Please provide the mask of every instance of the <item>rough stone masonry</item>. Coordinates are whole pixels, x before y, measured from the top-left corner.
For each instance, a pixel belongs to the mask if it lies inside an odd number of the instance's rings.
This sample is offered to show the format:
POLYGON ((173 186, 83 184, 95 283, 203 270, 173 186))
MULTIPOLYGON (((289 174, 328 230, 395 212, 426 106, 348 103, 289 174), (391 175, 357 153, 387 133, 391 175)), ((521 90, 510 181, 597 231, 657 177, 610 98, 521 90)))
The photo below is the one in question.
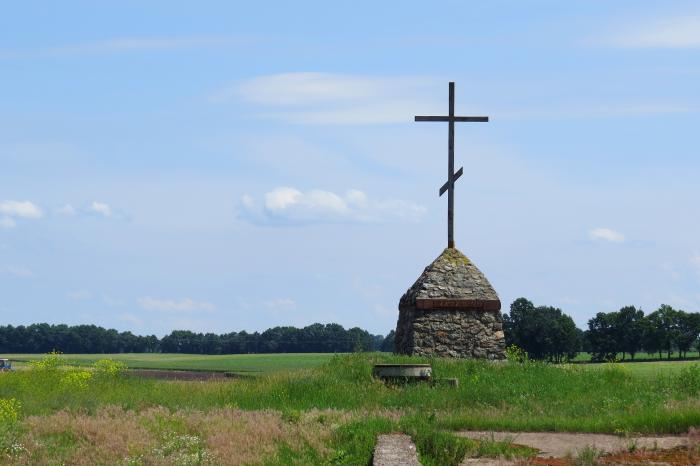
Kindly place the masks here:
POLYGON ((397 353, 410 355, 473 358, 497 360, 505 359, 505 341, 500 310, 501 304, 497 294, 482 272, 463 254, 455 248, 446 248, 424 271, 414 284, 401 298, 399 304, 399 317, 396 330, 395 349, 397 353))

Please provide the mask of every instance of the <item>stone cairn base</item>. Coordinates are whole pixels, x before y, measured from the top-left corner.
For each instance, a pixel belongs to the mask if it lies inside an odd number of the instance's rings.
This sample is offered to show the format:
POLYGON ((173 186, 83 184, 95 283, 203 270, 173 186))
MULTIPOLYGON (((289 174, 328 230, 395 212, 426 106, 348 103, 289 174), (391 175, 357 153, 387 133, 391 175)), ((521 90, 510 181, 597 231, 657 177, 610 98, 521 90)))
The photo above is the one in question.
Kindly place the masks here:
POLYGON ((395 351, 400 354, 431 357, 449 357, 499 360, 505 358, 505 342, 500 311, 442 309, 438 310, 421 310, 413 308, 400 309, 395 340, 395 351))
POLYGON ((417 280, 400 299, 398 320, 395 339, 395 351, 400 354, 427 356, 474 358, 497 360, 505 359, 505 340, 500 310, 501 304, 497 294, 482 272, 465 256, 455 248, 446 248, 423 272, 417 280))

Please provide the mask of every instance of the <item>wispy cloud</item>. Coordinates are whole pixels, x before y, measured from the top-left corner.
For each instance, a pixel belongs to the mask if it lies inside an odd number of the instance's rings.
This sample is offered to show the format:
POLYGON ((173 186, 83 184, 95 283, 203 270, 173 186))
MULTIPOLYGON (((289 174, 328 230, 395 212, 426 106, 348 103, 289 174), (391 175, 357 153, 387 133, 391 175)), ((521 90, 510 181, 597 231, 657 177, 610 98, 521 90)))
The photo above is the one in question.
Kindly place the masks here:
POLYGON ((0 217, 0 228, 5 228, 7 229, 16 227, 16 223, 12 218, 8 217, 0 217))
POLYGON ((106 202, 94 200, 75 208, 72 204, 66 204, 54 210, 55 214, 65 217, 84 216, 88 216, 108 218, 127 219, 128 215, 119 209, 116 209, 106 202))
POLYGON ((694 252, 690 258, 690 263, 699 273, 700 271, 700 253, 696 251, 697 252, 694 252))
POLYGON ((698 107, 682 103, 668 102, 604 102, 596 103, 574 101, 567 105, 553 107, 541 106, 534 108, 509 108, 495 109, 494 113, 498 119, 568 120, 600 118, 627 118, 648 117, 698 112, 698 107))
POLYGON ((311 124, 369 124, 409 122, 417 110, 436 111, 442 108, 442 102, 430 97, 436 88, 442 90, 442 82, 433 78, 413 76, 380 77, 309 72, 294 72, 262 76, 243 81, 211 95, 212 102, 222 102, 231 99, 241 100, 257 107, 257 116, 278 119, 294 123, 311 124))
POLYGON ((279 298, 271 300, 264 302, 264 306, 268 309, 275 311, 287 311, 294 310, 297 306, 295 301, 291 298, 279 298))
POLYGON ((122 313, 117 316, 119 320, 127 323, 137 327, 141 327, 143 325, 144 321, 139 317, 131 313, 122 313))
POLYGON ((91 213, 93 213, 104 216, 104 217, 108 217, 112 216, 112 208, 107 204, 103 202, 93 201, 90 205, 88 209, 91 213))
POLYGON ((423 206, 400 200, 389 200, 377 201, 369 199, 364 192, 352 189, 341 195, 329 191, 315 190, 304 192, 291 187, 278 187, 264 195, 262 202, 257 201, 249 195, 244 195, 241 200, 242 208, 248 219, 256 223, 277 224, 289 224, 354 222, 365 223, 392 221, 419 221, 427 210, 423 206))
POLYGON ((215 307, 212 303, 204 301, 196 301, 189 298, 179 299, 181 300, 163 299, 158 299, 150 297, 142 297, 137 300, 140 307, 145 310, 168 311, 178 311, 182 312, 202 310, 205 311, 211 311, 215 309, 215 307))
POLYGON ((617 243, 621 243, 625 241, 625 236, 621 233, 611 229, 607 228, 594 228, 589 231, 589 237, 594 240, 600 240, 604 241, 617 243))
POLYGON ((595 42, 624 48, 700 48, 700 16, 685 16, 655 20, 618 28, 618 31, 601 38, 596 39, 595 42))
POLYGON ((77 210, 70 204, 65 204, 54 211, 59 215, 68 216, 72 216, 77 214, 77 210))
POLYGON ((159 51, 179 50, 247 44, 251 42, 251 39, 220 36, 193 36, 189 37, 117 37, 87 42, 62 45, 37 49, 14 50, 0 50, 0 59, 7 59, 39 57, 56 57, 85 55, 159 51))
POLYGON ((32 270, 27 267, 19 266, 0 266, 0 275, 8 275, 13 277, 22 278, 28 278, 33 276, 32 270))
POLYGON ((93 295, 91 292, 83 290, 75 290, 77 291, 73 291, 66 293, 66 297, 70 300, 75 301, 84 301, 92 299, 93 295))

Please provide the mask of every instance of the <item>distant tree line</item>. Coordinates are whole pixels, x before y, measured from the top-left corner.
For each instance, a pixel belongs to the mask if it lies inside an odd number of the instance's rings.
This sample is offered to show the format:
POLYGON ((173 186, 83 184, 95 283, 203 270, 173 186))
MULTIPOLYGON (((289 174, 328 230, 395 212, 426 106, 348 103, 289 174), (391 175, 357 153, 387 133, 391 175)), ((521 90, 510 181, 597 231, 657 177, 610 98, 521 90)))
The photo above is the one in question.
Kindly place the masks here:
MULTIPOLYGON (((26 326, 0 326, 0 353, 44 353, 54 350, 70 353, 138 353, 151 352, 205 354, 219 354, 381 351, 390 352, 394 350, 394 330, 386 336, 372 334, 357 327, 346 329, 338 324, 314 324, 301 328, 289 326, 275 327, 261 332, 200 333, 187 330, 175 330, 160 339, 154 335, 141 336, 93 325, 53 325, 43 323, 26 326)), ((573 359, 581 350, 590 353, 592 361, 609 361, 620 357, 633 359, 642 351, 670 359, 673 353, 678 352, 682 358, 698 347, 700 336, 700 314, 686 312, 664 305, 648 315, 633 306, 626 306, 615 312, 599 313, 589 320, 586 332, 577 328, 572 318, 556 307, 535 305, 524 297, 514 301, 503 317, 506 345, 516 345, 526 352, 529 358, 557 363, 573 359)))
POLYGON ((528 358, 556 362, 571 360, 581 351, 589 352, 593 361, 612 361, 620 355, 623 360, 628 356, 632 359, 642 351, 670 359, 672 354, 677 351, 684 359, 688 352, 700 345, 700 313, 691 313, 675 309, 667 305, 661 305, 659 309, 647 315, 643 311, 632 306, 626 306, 615 312, 599 313, 588 321, 588 328, 585 332, 577 328, 572 318, 557 308, 546 306, 535 307, 533 303, 524 298, 518 298, 511 304, 509 313, 504 314, 504 328, 507 345, 516 345, 528 353, 528 358))
POLYGON ((393 351, 393 331, 387 336, 375 335, 356 327, 347 330, 339 324, 314 324, 303 328, 289 327, 275 327, 262 332, 249 333, 245 331, 222 334, 192 332, 187 330, 177 330, 159 339, 155 335, 141 336, 93 325, 82 325, 72 326, 41 323, 27 326, 0 326, 0 353, 44 353, 54 350, 75 354, 96 353, 135 353, 152 352, 206 354, 232 354, 255 353, 384 351, 393 351))
POLYGON ((700 334, 700 313, 691 313, 675 309, 668 305, 661 305, 659 309, 647 315, 640 309, 630 306, 623 307, 618 312, 599 313, 588 322, 589 329, 586 333, 586 341, 593 360, 601 361, 614 360, 619 352, 624 360, 628 354, 632 360, 642 350, 648 353, 657 353, 660 360, 665 355, 669 359, 676 350, 683 359, 690 350, 697 347, 700 334))

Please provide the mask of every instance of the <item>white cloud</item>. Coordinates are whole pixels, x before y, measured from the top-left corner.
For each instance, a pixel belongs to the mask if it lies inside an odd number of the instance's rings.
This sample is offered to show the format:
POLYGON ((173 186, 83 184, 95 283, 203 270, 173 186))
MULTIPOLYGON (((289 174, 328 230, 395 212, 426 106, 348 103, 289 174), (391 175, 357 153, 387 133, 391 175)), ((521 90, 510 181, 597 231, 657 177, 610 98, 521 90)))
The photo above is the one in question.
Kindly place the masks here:
POLYGON ((112 216, 112 211, 111 207, 107 204, 102 202, 94 201, 90 204, 89 210, 90 212, 102 215, 106 217, 112 216))
POLYGON ((420 205, 400 200, 389 200, 377 201, 369 199, 364 192, 357 190, 349 190, 342 196, 329 191, 319 190, 312 190, 305 192, 289 187, 278 187, 265 194, 263 202, 258 204, 250 195, 244 195, 241 200, 241 205, 248 218, 254 222, 267 223, 321 223, 354 222, 366 223, 390 221, 417 221, 421 219, 427 209, 420 205))
POLYGON ((8 217, 0 217, 0 228, 5 228, 9 229, 10 228, 14 228, 16 225, 16 223, 12 218, 8 217))
POLYGON ((35 219, 40 218, 44 215, 41 209, 30 201, 17 201, 7 200, 5 201, 0 201, 0 214, 12 217, 17 217, 35 219))
POLYGON ((289 298, 279 298, 277 299, 271 300, 264 302, 264 306, 270 310, 279 311, 288 311, 296 309, 296 303, 293 299, 289 298))
POLYGON ((615 46, 626 48, 700 48, 700 16, 687 16, 683 17, 669 18, 647 22, 624 28, 621 32, 612 34, 596 41, 615 46))
POLYGON ((431 99, 428 95, 438 89, 442 90, 441 82, 431 78, 410 76, 380 77, 309 72, 294 72, 257 77, 244 81, 221 91, 211 97, 213 102, 221 102, 233 98, 239 99, 259 107, 258 116, 279 119, 294 123, 311 124, 369 124, 407 122, 411 121, 416 111, 444 111, 444 102, 431 99))
POLYGON ((589 231, 589 235, 591 239, 598 240, 620 243, 625 241, 625 236, 618 232, 608 228, 594 228, 589 231))
POLYGON ((169 311, 183 311, 183 312, 200 310, 207 311, 211 311, 215 309, 215 307, 212 303, 204 301, 195 301, 189 298, 185 298, 180 300, 158 299, 148 297, 144 297, 137 300, 140 307, 146 310, 169 311))

